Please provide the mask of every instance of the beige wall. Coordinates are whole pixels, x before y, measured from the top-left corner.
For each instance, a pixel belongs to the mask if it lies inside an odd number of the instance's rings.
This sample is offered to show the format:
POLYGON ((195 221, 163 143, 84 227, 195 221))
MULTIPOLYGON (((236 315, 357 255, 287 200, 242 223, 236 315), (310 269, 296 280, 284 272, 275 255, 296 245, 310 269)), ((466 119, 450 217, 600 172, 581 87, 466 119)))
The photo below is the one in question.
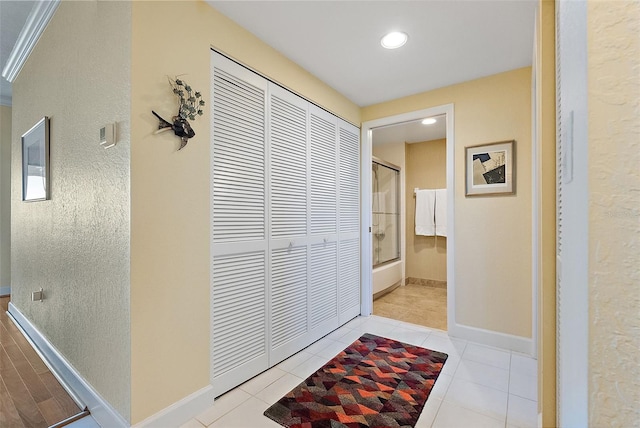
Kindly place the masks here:
POLYGON ((538 408, 543 427, 556 427, 556 421, 556 201, 556 118, 555 107, 556 103, 555 90, 555 0, 541 0, 538 9, 536 32, 537 32, 535 81, 537 128, 536 132, 538 140, 537 144, 540 166, 537 172, 539 179, 538 184, 541 194, 538 200, 538 229, 540 245, 538 255, 540 263, 538 274, 538 408))
POLYGON ((209 384, 209 255, 210 81, 210 46, 214 47, 281 83, 349 121, 360 124, 360 108, 203 2, 133 2, 131 172, 131 268, 132 422, 136 423, 209 384), (167 82, 167 77, 186 73, 184 79, 201 92, 206 101, 205 114, 193 123, 196 136, 178 153, 178 139, 170 133, 152 135, 158 122, 151 114, 152 109, 168 116, 175 113, 176 104, 167 82))
POLYGON ((10 238, 11 204, 10 187, 11 171, 11 135, 12 123, 11 116, 12 108, 7 106, 0 106, 0 290, 6 290, 11 284, 10 257, 11 240, 10 238))
POLYGON ((596 427, 637 427, 640 420, 640 274, 640 33, 640 3, 636 1, 620 2, 606 2, 590 0, 587 7, 589 125, 588 129, 589 199, 589 425, 596 427))
POLYGON ((366 121, 446 104, 454 103, 455 115, 455 230, 456 238, 455 283, 456 323, 479 328, 530 338, 532 330, 531 263, 531 68, 528 67, 363 108, 361 120, 366 121), (468 198, 464 196, 464 147, 472 145, 516 139, 516 195, 510 196, 468 198))
POLYGON ((129 255, 129 163, 130 159, 129 126, 130 117, 131 5, 127 2, 65 2, 61 3, 13 85, 13 116, 11 260, 12 302, 47 338, 91 385, 125 418, 129 417, 130 390, 129 255), (26 203, 21 201, 21 135, 44 116, 50 116, 50 166, 51 200, 26 203), (104 124, 118 122, 120 142, 108 151, 99 146, 99 130, 104 124), (44 288, 45 299, 42 303, 30 301, 30 292, 44 288))
POLYGON ((406 277, 420 278, 441 281, 447 281, 446 257, 447 245, 447 237, 415 236, 415 203, 414 188, 429 189, 446 188, 446 139, 436 140, 410 144, 406 144, 406 187, 405 196, 408 203, 406 211, 406 277))
MULTIPOLYGON (((399 142, 393 143, 381 144, 373 146, 372 149, 373 156, 393 164, 400 167, 403 173, 405 166, 405 142, 399 142)), ((373 132, 375 133, 375 129, 373 132)))

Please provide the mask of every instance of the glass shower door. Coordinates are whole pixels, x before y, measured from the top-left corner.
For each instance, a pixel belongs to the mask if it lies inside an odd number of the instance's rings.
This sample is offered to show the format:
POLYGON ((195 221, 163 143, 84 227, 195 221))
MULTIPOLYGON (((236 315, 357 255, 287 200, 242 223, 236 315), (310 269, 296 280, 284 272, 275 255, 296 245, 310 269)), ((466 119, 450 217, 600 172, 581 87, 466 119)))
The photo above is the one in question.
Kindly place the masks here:
POLYGON ((400 218, 399 201, 400 179, 400 168, 394 165, 373 157, 372 168, 372 217, 373 267, 400 259, 400 218))

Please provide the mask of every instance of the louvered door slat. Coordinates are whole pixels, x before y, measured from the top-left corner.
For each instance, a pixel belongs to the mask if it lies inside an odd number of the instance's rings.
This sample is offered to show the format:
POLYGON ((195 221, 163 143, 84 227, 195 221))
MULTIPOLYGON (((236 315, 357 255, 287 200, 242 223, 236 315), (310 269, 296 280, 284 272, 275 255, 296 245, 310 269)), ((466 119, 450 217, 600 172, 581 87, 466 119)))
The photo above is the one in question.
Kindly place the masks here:
POLYGON ((273 250, 271 258, 271 343, 272 348, 276 348, 306 333, 307 329, 307 248, 305 246, 273 250))
POLYGON ((238 78, 219 68, 214 67, 213 78, 213 95, 212 196, 212 231, 213 241, 223 241, 264 239, 265 231, 265 91, 238 78))
MULTIPOLYGON (((241 144, 246 150, 253 150, 263 154, 265 154, 264 141, 260 142, 255 138, 251 139, 243 138, 243 134, 236 132, 229 128, 218 129, 217 132, 219 137, 217 144, 221 147, 229 149, 237 148, 241 144)), ((249 159, 250 162, 255 162, 257 159, 249 159)))
POLYGON ((266 327, 265 254, 261 251, 242 254, 237 254, 214 257, 212 275, 212 310, 213 378, 221 376, 230 370, 266 354, 266 327))
POLYGON ((351 129, 341 125, 339 130, 340 174, 340 232, 357 232, 359 227, 359 140, 357 130, 351 129))
POLYGON ((340 263, 339 270, 339 280, 340 324, 359 314, 360 304, 360 274, 359 239, 350 239, 352 240, 341 241, 339 248, 339 259, 340 263))
POLYGON ((271 99, 270 134, 271 164, 271 237, 276 238, 305 235, 307 231, 307 189, 306 172, 307 168, 306 139, 306 111, 302 108, 272 94, 271 99))
POLYGON ((337 233, 337 180, 336 161, 337 147, 335 118, 333 123, 323 117, 318 113, 312 111, 310 118, 311 170, 311 234, 318 234, 337 233))
POLYGON ((335 242, 315 244, 311 246, 311 274, 310 283, 311 305, 311 328, 315 327, 326 321, 337 317, 338 292, 337 285, 337 243, 335 242))

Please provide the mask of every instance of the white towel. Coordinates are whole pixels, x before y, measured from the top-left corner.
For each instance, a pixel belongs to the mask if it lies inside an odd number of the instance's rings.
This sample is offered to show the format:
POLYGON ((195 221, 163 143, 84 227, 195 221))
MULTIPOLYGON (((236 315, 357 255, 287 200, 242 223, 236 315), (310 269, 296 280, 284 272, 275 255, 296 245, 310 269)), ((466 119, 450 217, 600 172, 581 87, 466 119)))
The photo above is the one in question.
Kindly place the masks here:
POLYGON ((447 237, 447 189, 437 189, 435 192, 435 235, 440 236, 447 237))
POLYGON ((435 190, 424 189, 416 191, 416 202, 415 225, 415 235, 434 236, 435 234, 435 219, 434 215, 435 203, 435 190))

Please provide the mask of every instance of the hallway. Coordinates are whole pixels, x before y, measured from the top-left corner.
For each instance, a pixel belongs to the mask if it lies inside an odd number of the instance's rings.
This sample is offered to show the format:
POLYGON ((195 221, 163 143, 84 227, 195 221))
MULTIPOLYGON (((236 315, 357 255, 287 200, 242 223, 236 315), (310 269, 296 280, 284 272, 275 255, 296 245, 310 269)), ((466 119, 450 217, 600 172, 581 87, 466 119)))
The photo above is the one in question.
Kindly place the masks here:
POLYGON ((357 318, 284 361, 216 399, 214 405, 183 425, 182 428, 277 428, 282 426, 262 415, 267 408, 364 333, 371 333, 446 353, 449 357, 417 422, 416 428, 475 427, 535 427, 537 423, 537 387, 536 360, 521 354, 488 347, 467 341, 450 337, 444 332, 377 316, 357 318))

